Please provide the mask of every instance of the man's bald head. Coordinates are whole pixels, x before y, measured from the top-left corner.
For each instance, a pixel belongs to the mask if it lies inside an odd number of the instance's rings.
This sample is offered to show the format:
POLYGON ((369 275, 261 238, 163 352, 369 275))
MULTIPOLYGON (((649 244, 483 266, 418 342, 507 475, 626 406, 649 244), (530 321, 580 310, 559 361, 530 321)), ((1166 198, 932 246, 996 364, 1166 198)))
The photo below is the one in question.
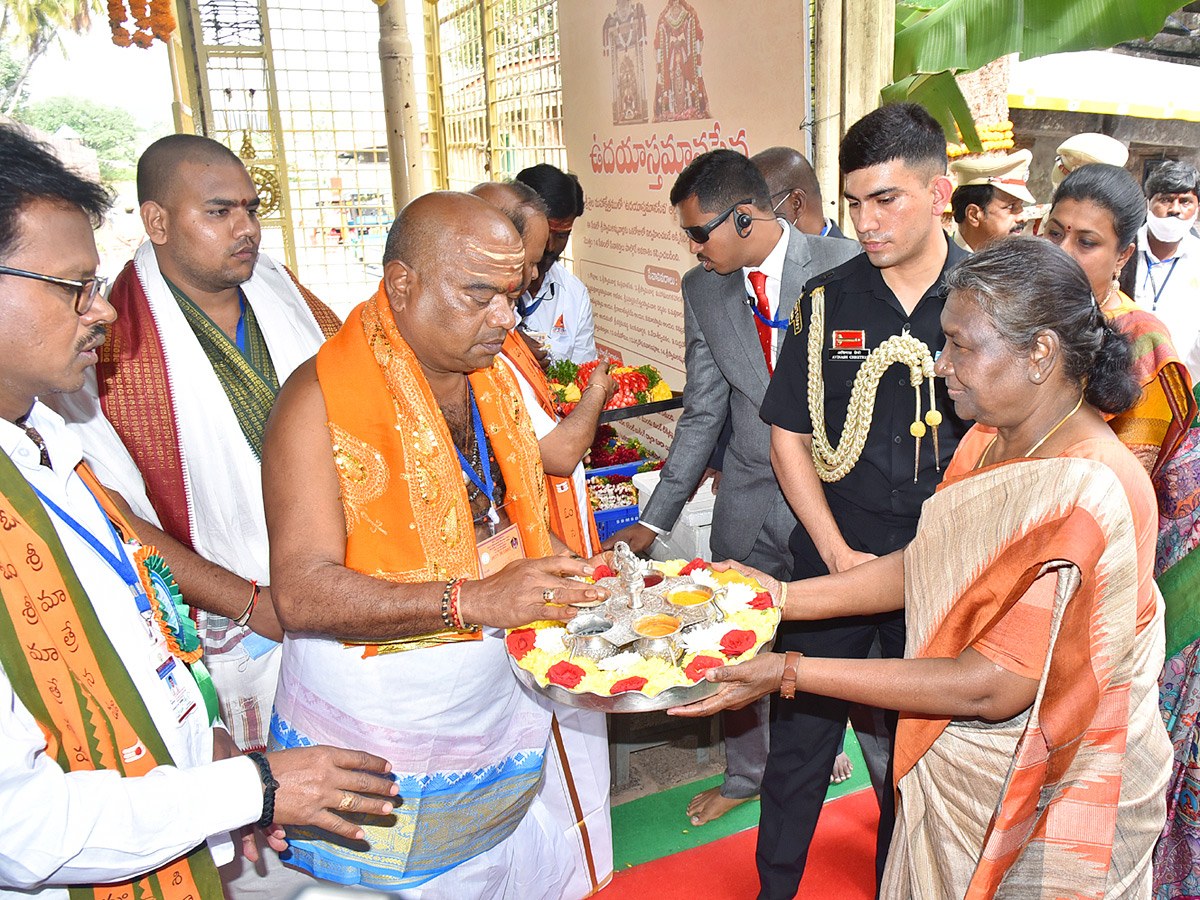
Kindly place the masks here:
POLYGON ((750 158, 764 176, 770 190, 772 206, 777 206, 777 211, 803 231, 819 234, 825 224, 820 187, 811 165, 801 152, 789 147, 777 146, 762 151, 750 158), (784 193, 790 191, 800 191, 802 195, 784 199, 784 193))
POLYGON ((505 182, 485 182, 478 184, 468 192, 473 195, 481 198, 500 209, 512 222, 522 237, 526 236, 530 218, 548 217, 548 210, 545 202, 535 190, 522 182, 509 181, 505 182))
POLYGON ((480 241, 517 249, 521 247, 520 236, 512 222, 494 205, 472 194, 448 191, 437 191, 425 194, 411 201, 399 213, 390 228, 383 255, 383 264, 399 260, 419 273, 432 262, 462 255, 465 240, 480 241))
POLYGON ((442 191, 425 194, 403 207, 390 229, 384 253, 384 286, 395 323, 428 375, 467 372, 491 365, 508 331, 515 325, 513 308, 522 288, 524 252, 520 237, 510 220, 496 207, 481 198, 464 193, 442 191))
POLYGON ((239 157, 221 143, 206 137, 188 134, 173 134, 157 140, 146 149, 138 161, 136 182, 139 205, 150 201, 167 206, 181 166, 187 163, 202 165, 233 164, 245 168, 239 157))

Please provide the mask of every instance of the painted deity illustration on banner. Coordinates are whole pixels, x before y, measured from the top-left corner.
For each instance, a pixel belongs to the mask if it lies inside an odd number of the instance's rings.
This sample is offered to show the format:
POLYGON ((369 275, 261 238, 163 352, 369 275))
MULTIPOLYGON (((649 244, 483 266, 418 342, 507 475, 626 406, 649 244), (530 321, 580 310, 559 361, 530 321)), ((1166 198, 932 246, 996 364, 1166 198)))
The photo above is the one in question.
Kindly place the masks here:
POLYGON ((707 93, 704 85, 701 60, 703 34, 697 13, 685 0, 670 0, 658 19, 654 41, 657 75, 654 111, 654 121, 677 121, 710 118, 707 93))
POLYGON ((629 0, 617 0, 615 10, 606 18, 603 28, 603 52, 611 58, 613 103, 612 110, 614 125, 642 124, 648 122, 648 108, 644 49, 647 36, 646 14, 643 5, 629 0))

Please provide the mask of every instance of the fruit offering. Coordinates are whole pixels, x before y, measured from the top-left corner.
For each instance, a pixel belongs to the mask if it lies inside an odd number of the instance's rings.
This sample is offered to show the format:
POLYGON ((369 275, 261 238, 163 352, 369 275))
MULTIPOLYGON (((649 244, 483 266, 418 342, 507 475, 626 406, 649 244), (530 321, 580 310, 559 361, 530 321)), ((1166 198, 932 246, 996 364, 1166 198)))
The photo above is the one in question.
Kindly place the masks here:
MULTIPOLYGON (((672 398, 671 388, 652 365, 643 365, 638 367, 614 366, 609 368, 609 374, 617 382, 617 390, 604 408, 609 410, 651 403, 672 398)), ((593 373, 602 361, 597 359, 578 366, 568 360, 556 360, 547 371, 547 377, 552 394, 563 415, 569 414, 579 400, 593 373)))

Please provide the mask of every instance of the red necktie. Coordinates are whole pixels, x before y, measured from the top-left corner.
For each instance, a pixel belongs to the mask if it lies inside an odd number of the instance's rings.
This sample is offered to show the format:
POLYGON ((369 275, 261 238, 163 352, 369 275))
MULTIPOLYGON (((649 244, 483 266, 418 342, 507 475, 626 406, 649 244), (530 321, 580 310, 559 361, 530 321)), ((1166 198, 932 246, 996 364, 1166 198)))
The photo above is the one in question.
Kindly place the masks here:
POLYGON ((764 272, 755 270, 748 273, 748 277, 754 289, 757 300, 757 308, 762 318, 755 316, 755 324, 769 375, 773 374, 773 362, 771 350, 772 330, 770 326, 764 323, 762 319, 770 320, 772 316, 769 310, 769 304, 765 289, 767 276, 764 272))

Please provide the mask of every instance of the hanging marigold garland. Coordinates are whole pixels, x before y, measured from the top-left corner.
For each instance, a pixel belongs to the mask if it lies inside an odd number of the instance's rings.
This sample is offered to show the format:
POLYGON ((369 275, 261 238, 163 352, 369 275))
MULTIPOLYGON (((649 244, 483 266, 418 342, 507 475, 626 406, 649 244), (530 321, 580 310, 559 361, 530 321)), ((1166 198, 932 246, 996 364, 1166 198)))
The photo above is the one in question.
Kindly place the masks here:
POLYGON ((155 38, 165 43, 176 28, 176 22, 171 9, 171 0, 107 0, 108 16, 114 44, 123 47, 134 45, 147 49, 155 38), (125 27, 130 21, 134 26, 132 33, 125 27))

